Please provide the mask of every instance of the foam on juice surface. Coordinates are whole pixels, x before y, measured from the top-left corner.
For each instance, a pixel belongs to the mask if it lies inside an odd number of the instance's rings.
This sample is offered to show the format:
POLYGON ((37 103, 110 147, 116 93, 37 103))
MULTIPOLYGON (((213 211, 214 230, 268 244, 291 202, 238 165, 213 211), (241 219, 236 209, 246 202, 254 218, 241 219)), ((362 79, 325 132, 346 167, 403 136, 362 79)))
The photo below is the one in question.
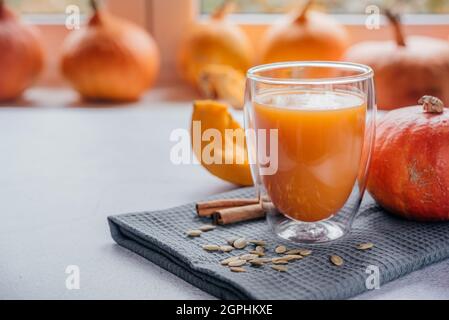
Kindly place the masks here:
POLYGON ((361 97, 354 94, 340 92, 322 91, 289 91, 283 92, 272 92, 260 95, 257 102, 261 104, 273 107, 286 109, 310 111, 329 110, 334 110, 358 107, 364 103, 364 101, 361 97))

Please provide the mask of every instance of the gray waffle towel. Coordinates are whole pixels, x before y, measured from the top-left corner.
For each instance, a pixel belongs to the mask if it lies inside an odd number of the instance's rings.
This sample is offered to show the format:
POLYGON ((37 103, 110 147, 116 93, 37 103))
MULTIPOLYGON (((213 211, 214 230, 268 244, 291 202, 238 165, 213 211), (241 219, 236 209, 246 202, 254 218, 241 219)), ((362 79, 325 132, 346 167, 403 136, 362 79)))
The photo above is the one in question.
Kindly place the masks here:
MULTIPOLYGON (((250 239, 262 239, 268 241, 270 252, 277 244, 283 244, 289 247, 299 247, 273 235, 264 220, 246 222, 224 227, 220 227, 197 238, 190 239, 186 237, 185 230, 196 228, 207 221, 196 217, 194 203, 163 211, 134 213, 108 217, 112 237, 120 245, 142 256, 205 291, 219 298, 226 299, 345 299, 366 291, 367 267, 371 265, 379 268, 381 285, 408 273, 449 257, 449 223, 420 223, 403 220, 387 214, 371 201, 364 204, 350 234, 345 237, 330 244, 302 246, 313 250, 313 255, 290 264, 286 273, 275 272, 268 265, 261 268, 246 267, 247 273, 233 273, 218 263, 222 260, 237 253, 208 253, 200 247, 205 244, 224 244, 225 239, 234 236, 244 236, 250 239), (343 257, 345 262, 343 266, 337 267, 329 263, 329 256, 335 254, 343 257), (374 242, 375 248, 365 251, 359 251, 354 246, 364 242, 374 242)), ((251 188, 246 188, 219 195, 212 198, 253 197, 255 191, 251 188)))

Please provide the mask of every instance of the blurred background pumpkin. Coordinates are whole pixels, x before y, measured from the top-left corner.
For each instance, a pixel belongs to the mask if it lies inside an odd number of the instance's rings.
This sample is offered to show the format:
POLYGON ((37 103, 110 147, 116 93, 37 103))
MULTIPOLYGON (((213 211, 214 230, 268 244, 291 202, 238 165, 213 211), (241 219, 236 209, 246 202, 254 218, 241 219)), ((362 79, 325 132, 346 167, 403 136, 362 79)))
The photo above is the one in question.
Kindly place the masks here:
POLYGON ((4 0, 0 0, 0 101, 6 101, 18 98, 36 79, 42 70, 44 65, 44 52, 38 32, 34 27, 24 25, 10 9, 5 5, 4 0))
POLYGON ((96 1, 91 0, 93 14, 89 21, 88 26, 81 30, 72 32, 64 42, 61 63, 61 69, 65 77, 80 94, 84 98, 90 100, 103 100, 116 102, 137 100, 154 82, 159 70, 159 54, 157 46, 151 36, 143 29, 132 23, 117 17, 98 7, 96 1))
POLYGON ((420 36, 405 36, 401 26, 399 16, 387 11, 385 12, 394 32, 395 40, 385 41, 367 41, 356 44, 346 53, 345 60, 365 64, 371 66, 375 73, 375 78, 378 108, 387 110, 412 105, 422 96, 427 94, 439 97, 445 104, 449 106, 449 44, 446 40, 420 36))
POLYGON ((327 14, 315 11, 310 9, 314 2, 313 0, 308 0, 299 10, 295 10, 289 15, 281 21, 268 28, 262 40, 260 62, 263 64, 276 62, 293 61, 318 60, 333 61, 341 59, 349 45, 349 37, 345 28, 333 18, 327 14))
POLYGON ((183 78, 194 87, 198 88, 201 73, 210 65, 223 65, 231 67, 243 75, 246 74, 247 69, 251 67, 253 62, 253 49, 251 44, 245 33, 236 25, 226 19, 228 14, 234 10, 235 3, 233 1, 225 0, 210 16, 208 20, 203 22, 197 21, 192 25, 185 35, 179 50, 178 62, 183 78))

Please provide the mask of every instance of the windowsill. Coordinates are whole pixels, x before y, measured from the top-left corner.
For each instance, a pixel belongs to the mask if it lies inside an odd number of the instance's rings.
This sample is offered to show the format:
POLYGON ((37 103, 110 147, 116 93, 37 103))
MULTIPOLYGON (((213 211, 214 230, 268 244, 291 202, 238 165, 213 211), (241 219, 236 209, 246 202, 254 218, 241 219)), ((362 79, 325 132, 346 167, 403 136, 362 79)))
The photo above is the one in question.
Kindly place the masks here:
MULTIPOLYGON (((285 14, 233 14, 228 17, 230 21, 243 25, 263 25, 270 24, 285 17, 285 14)), ((407 25, 449 25, 449 14, 407 14, 402 16, 402 24, 407 25)), ((347 25, 365 25, 365 22, 368 16, 360 14, 332 14, 333 17, 341 23, 347 25)), ((205 14, 201 14, 198 18, 202 21, 206 20, 209 15, 205 14)), ((381 17, 380 21, 381 25, 385 25, 387 22, 385 18, 381 17)))
MULTIPOLYGON (((449 14, 411 14, 402 16, 402 25, 409 25, 432 26, 435 25, 449 25, 449 14)), ((229 16, 229 20, 241 25, 266 25, 282 19, 285 15, 281 14, 234 14, 229 16)), ((65 14, 26 14, 22 15, 23 22, 24 21, 29 24, 42 25, 59 25, 64 26, 67 18, 65 14)), ((367 17, 366 15, 352 14, 333 14, 332 16, 341 23, 347 25, 364 25, 367 17)), ((81 25, 83 25, 87 19, 87 14, 82 14, 80 18, 81 25)), ((208 15, 203 14, 199 16, 199 21, 205 21, 208 17, 208 15)), ((382 26, 388 24, 385 18, 381 17, 380 22, 382 26)))
MULTIPOLYGON (((63 14, 23 14, 21 17, 24 22, 28 24, 48 26, 58 26, 65 27, 67 16, 63 14)), ((80 14, 80 25, 84 25, 84 24, 87 19, 87 14, 80 14)))

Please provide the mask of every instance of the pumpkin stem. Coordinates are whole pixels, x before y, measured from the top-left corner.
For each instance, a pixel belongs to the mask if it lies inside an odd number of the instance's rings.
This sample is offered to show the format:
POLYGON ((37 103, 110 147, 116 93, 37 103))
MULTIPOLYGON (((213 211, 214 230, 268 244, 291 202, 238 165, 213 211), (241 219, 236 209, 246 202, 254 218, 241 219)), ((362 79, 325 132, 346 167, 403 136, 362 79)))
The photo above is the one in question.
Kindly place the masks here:
POLYGON ((98 4, 96 0, 90 0, 90 6, 94 12, 97 12, 98 10, 98 4))
POLYGON ((222 4, 217 8, 215 10, 211 15, 211 18, 215 20, 221 20, 223 19, 229 14, 235 10, 235 2, 232 0, 224 0, 222 4))
POLYGON ((307 20, 307 15, 309 11, 310 8, 314 2, 314 0, 307 0, 307 2, 302 6, 297 15, 294 22, 303 23, 307 20))
POLYGON ((90 0, 90 5, 93 11, 93 14, 88 24, 90 25, 88 26, 93 26, 101 24, 101 19, 100 15, 99 6, 98 0, 90 0))
POLYGON ((400 46, 405 47, 406 45, 404 34, 402 28, 402 26, 400 22, 400 16, 397 14, 392 13, 389 9, 385 10, 385 14, 388 19, 394 28, 396 40, 397 45, 400 46))
POLYGON ((7 8, 4 0, 0 0, 0 19, 6 19, 15 18, 15 14, 8 8, 7 8))
POLYGON ((444 112, 444 103, 438 98, 433 96, 429 96, 428 95, 421 97, 418 103, 422 105, 425 113, 435 113, 439 114, 444 112))

